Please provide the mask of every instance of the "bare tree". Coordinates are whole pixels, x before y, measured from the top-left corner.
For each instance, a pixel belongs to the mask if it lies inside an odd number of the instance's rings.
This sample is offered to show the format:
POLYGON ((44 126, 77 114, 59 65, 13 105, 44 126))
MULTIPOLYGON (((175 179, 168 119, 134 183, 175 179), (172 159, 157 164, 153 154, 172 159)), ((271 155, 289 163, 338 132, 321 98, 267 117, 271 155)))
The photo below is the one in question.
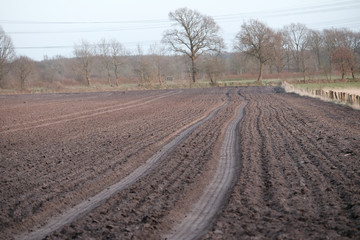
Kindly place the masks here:
POLYGON ((52 84, 57 80, 59 80, 60 77, 64 69, 62 62, 65 58, 64 56, 58 55, 55 56, 50 58, 46 55, 45 54, 43 61, 39 63, 40 67, 41 77, 43 80, 52 84))
POLYGON ((219 78, 224 71, 225 67, 225 63, 224 56, 220 54, 207 54, 201 57, 201 68, 208 78, 209 78, 211 85, 216 85, 219 78))
POLYGON ((100 56, 101 60, 102 63, 106 71, 108 84, 111 85, 111 76, 112 68, 111 70, 112 64, 112 59, 110 54, 111 48, 110 42, 109 44, 106 39, 101 39, 98 45, 98 52, 100 56))
POLYGON ((328 73, 329 71, 330 79, 332 78, 332 73, 333 65, 332 56, 334 55, 334 51, 340 47, 345 47, 345 48, 349 47, 348 42, 346 38, 347 33, 346 35, 347 30, 345 29, 337 29, 334 28, 330 29, 325 29, 323 32, 324 39, 324 43, 327 60, 328 67, 326 70, 328 73))
POLYGON ((121 43, 116 40, 111 40, 110 43, 110 52, 113 68, 115 78, 115 82, 118 87, 119 83, 119 74, 120 66, 124 64, 125 62, 124 57, 128 55, 127 51, 126 50, 121 43))
POLYGON ((17 58, 16 58, 13 63, 14 67, 14 72, 18 78, 20 82, 21 89, 23 90, 25 87, 25 83, 27 79, 32 72, 34 68, 34 64, 33 60, 25 56, 21 56, 17 58))
POLYGON ((356 32, 348 31, 347 32, 346 36, 349 49, 351 51, 352 59, 352 63, 353 63, 350 69, 352 76, 353 80, 355 80, 355 72, 358 70, 359 72, 359 67, 358 68, 355 66, 359 66, 360 63, 360 32, 356 32))
POLYGON ((149 63, 144 55, 142 48, 139 44, 137 47, 137 54, 135 58, 135 62, 133 70, 136 75, 138 76, 139 80, 139 86, 145 86, 149 84, 150 84, 150 74, 149 63))
POLYGON ((10 37, 6 35, 2 28, 0 26, 0 87, 1 89, 4 78, 8 72, 10 68, 9 69, 10 62, 14 59, 15 55, 15 52, 14 47, 12 41, 10 37))
POLYGON ((284 28, 284 32, 291 51, 295 60, 296 67, 297 71, 304 71, 306 70, 302 67, 306 65, 304 56, 305 56, 305 52, 307 49, 309 45, 309 31, 305 25, 299 23, 295 24, 293 23, 284 28))
POLYGON ((170 12, 169 15, 170 20, 176 22, 172 25, 173 29, 166 31, 163 36, 163 42, 170 45, 173 51, 187 55, 191 59, 192 67, 192 81, 197 83, 197 70, 196 61, 199 56, 207 52, 219 52, 224 46, 223 39, 218 35, 220 28, 211 17, 203 15, 196 11, 186 8, 180 8, 174 12, 170 12))
POLYGON ((317 68, 321 68, 323 63, 322 64, 321 52, 323 48, 324 44, 324 39, 322 34, 321 33, 321 32, 313 30, 310 30, 309 35, 309 45, 311 50, 316 57, 317 64, 317 68))
POLYGON ((167 63, 167 61, 165 61, 165 55, 166 51, 165 47, 155 43, 151 45, 150 44, 149 51, 150 57, 152 61, 151 62, 154 69, 155 70, 155 74, 154 74, 157 81, 161 84, 165 83, 164 82, 162 76, 164 74, 167 63))
POLYGON ((353 55, 350 49, 345 47, 337 47, 333 52, 331 60, 332 62, 335 66, 341 73, 342 78, 340 79, 344 80, 345 78, 345 74, 353 69, 354 63, 353 55))
POLYGON ((273 57, 274 35, 273 31, 268 26, 261 22, 257 20, 252 19, 247 22, 244 22, 241 27, 241 31, 236 35, 234 48, 238 51, 243 52, 258 59, 260 66, 258 81, 260 83, 262 83, 263 71, 264 64, 268 63, 273 57))
POLYGON ((275 66, 277 73, 281 73, 285 67, 287 63, 287 61, 286 61, 288 57, 287 54, 287 48, 288 46, 284 38, 284 33, 280 31, 279 31, 274 34, 273 57, 272 61, 274 66, 275 66))
POLYGON ((85 76, 86 81, 88 86, 92 85, 91 84, 90 76, 92 68, 94 52, 94 50, 93 46, 88 43, 87 41, 83 40, 82 41, 80 45, 75 45, 74 48, 74 54, 76 58, 78 67, 83 73, 85 76))

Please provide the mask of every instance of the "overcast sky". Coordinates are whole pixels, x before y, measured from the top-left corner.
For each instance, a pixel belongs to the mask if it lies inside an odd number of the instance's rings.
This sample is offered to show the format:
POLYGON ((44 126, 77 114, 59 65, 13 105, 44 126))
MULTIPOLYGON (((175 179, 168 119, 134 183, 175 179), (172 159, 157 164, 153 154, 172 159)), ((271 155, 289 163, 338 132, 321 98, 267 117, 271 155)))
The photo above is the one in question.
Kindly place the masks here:
POLYGON ((326 28, 347 28, 353 31, 360 31, 360 0, 354 0, 98 0, 0 0, 0 25, 12 39, 18 55, 25 55, 37 60, 42 60, 45 55, 52 57, 56 55, 62 55, 66 57, 72 57, 73 48, 74 44, 79 43, 83 39, 91 43, 96 43, 103 39, 116 39, 129 49, 134 50, 139 43, 146 52, 150 44, 160 41, 165 30, 170 28, 171 23, 168 19, 168 13, 182 7, 186 7, 197 10, 202 14, 212 16, 222 29, 222 35, 227 45, 227 50, 232 50, 232 42, 242 23, 251 18, 259 20, 267 24, 274 29, 279 29, 292 23, 303 23, 309 28, 319 30, 326 28))

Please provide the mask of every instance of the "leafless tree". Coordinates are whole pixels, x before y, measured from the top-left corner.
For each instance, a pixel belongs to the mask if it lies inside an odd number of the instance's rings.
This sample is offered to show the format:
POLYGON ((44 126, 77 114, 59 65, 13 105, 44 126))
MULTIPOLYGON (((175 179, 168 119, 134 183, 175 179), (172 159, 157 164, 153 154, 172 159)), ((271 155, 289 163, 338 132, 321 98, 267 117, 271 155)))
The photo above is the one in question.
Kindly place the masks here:
POLYGON ((288 45, 295 61, 296 71, 303 73, 304 82, 310 69, 310 63, 313 59, 312 54, 309 53, 310 49, 311 31, 303 24, 298 23, 296 24, 293 23, 288 26, 284 27, 284 32, 285 32, 288 45))
POLYGON ((50 58, 46 55, 45 54, 43 61, 39 63, 40 67, 41 65, 43 66, 41 70, 41 77, 43 80, 52 84, 53 83, 60 78, 64 69, 64 67, 62 63, 65 59, 65 57, 58 55, 55 56, 50 58))
POLYGON ((216 85, 219 78, 224 71, 225 66, 225 62, 223 56, 219 54, 207 54, 203 56, 202 57, 202 61, 201 65, 202 69, 208 78, 209 78, 212 86, 216 85))
POLYGON ((287 43, 284 38, 284 33, 281 31, 279 31, 274 34, 273 57, 272 61, 274 66, 275 66, 277 72, 280 73, 282 72, 285 67, 287 63, 287 61, 286 61, 288 57, 287 53, 288 47, 287 43))
POLYGON ((349 47, 349 43, 347 38, 348 32, 348 30, 344 29, 337 29, 333 28, 331 29, 325 29, 323 32, 325 51, 327 56, 328 70, 331 79, 332 72, 333 66, 332 56, 334 55, 334 51, 340 47, 348 48, 349 47))
POLYGON ((105 39, 101 39, 98 45, 98 54, 100 55, 101 61, 106 71, 108 84, 111 85, 112 59, 111 54, 110 56, 111 47, 110 43, 105 39))
POLYGON ((165 83, 164 82, 164 78, 163 80, 162 76, 165 72, 165 69, 167 65, 167 61, 165 60, 165 56, 166 50, 164 46, 155 43, 149 46, 149 54, 152 61, 151 61, 154 71, 155 69, 155 74, 154 74, 157 81, 161 84, 165 83))
POLYGON ((13 44, 11 38, 7 35, 5 33, 1 27, 0 28, 0 87, 1 89, 4 78, 8 72, 10 68, 9 69, 10 62, 14 59, 15 55, 15 52, 13 44))
POLYGON ((244 22, 241 27, 241 31, 236 35, 235 40, 234 48, 238 51, 243 52, 258 59, 260 66, 258 81, 260 83, 262 82, 263 74, 263 70, 264 64, 268 63, 273 57, 274 38, 274 34, 272 30, 268 26, 261 22, 257 20, 252 19, 247 22, 244 22))
POLYGON ((295 24, 293 23, 284 28, 284 32, 286 35, 287 42, 289 45, 290 49, 293 54, 297 70, 298 71, 305 70, 301 67, 305 65, 304 60, 304 52, 308 49, 309 43, 309 32, 308 28, 304 25, 299 23, 295 24))
POLYGON ((309 35, 309 44, 310 48, 314 55, 315 55, 317 64, 317 68, 321 68, 323 64, 322 62, 321 53, 322 50, 324 46, 324 40, 323 36, 320 31, 310 30, 309 35))
POLYGON ((145 56, 144 55, 142 47, 139 44, 137 47, 137 54, 135 57, 135 62, 133 70, 136 75, 138 76, 139 80, 139 86, 145 86, 150 84, 150 69, 149 64, 145 56))
POLYGON ((346 31, 346 35, 347 43, 349 49, 351 53, 352 62, 352 66, 350 66, 350 70, 352 75, 353 80, 355 80, 355 72, 360 70, 359 67, 360 69, 359 63, 360 65, 360 32, 358 32, 346 31))
POLYGON ((83 39, 80 45, 75 45, 74 48, 74 54, 76 58, 78 67, 83 73, 85 76, 86 81, 88 86, 92 85, 91 84, 90 76, 92 68, 94 52, 94 48, 91 44, 84 40, 83 39))
POLYGON ((19 56, 14 60, 13 65, 14 70, 13 70, 15 74, 18 78, 20 82, 21 89, 23 90, 25 87, 25 83, 27 79, 34 69, 34 61, 29 58, 25 56, 19 56))
POLYGON ((125 49, 121 43, 114 39, 110 41, 110 52, 113 68, 113 70, 115 78, 115 82, 118 87, 119 83, 119 72, 120 68, 125 62, 126 61, 125 58, 128 54, 127 50, 125 49))
POLYGON ((333 52, 331 60, 334 65, 341 73, 342 78, 340 79, 344 80, 345 78, 345 74, 353 69, 354 63, 353 55, 350 49, 346 47, 341 47, 341 46, 337 48, 333 51, 333 52))
POLYGON ((197 82, 197 70, 196 61, 199 56, 207 52, 219 52, 224 46, 223 39, 218 35, 220 28, 211 17, 201 14, 197 11, 186 8, 180 8, 174 12, 170 12, 169 15, 170 20, 174 22, 173 29, 166 31, 163 36, 163 42, 171 46, 173 51, 187 55, 191 59, 192 67, 192 81, 197 82))

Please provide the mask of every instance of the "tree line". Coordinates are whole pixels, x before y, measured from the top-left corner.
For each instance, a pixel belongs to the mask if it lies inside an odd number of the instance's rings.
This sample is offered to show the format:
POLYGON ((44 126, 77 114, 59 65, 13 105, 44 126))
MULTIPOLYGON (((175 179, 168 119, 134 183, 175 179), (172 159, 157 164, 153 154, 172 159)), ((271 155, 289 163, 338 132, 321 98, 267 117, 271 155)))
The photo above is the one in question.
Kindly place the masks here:
POLYGON ((333 28, 320 31, 310 29, 300 23, 293 23, 276 30, 261 21, 253 19, 243 22, 238 32, 234 37, 234 43, 231 50, 227 51, 223 39, 219 33, 220 28, 213 18, 202 14, 195 10, 185 8, 181 8, 169 13, 169 19, 173 23, 170 29, 164 32, 161 44, 155 43, 145 50, 138 44, 136 51, 131 52, 122 45, 120 41, 103 39, 96 43, 90 43, 84 40, 74 45, 73 57, 69 58, 58 56, 52 58, 44 57, 43 61, 36 62, 25 56, 17 56, 11 39, 0 27, 0 88, 19 88, 24 89, 28 85, 57 86, 78 84, 91 85, 96 82, 116 86, 129 82, 136 82, 141 86, 156 83, 163 84, 168 80, 181 80, 188 79, 195 83, 200 79, 207 79, 214 85, 219 78, 229 78, 256 74, 260 84, 265 74, 275 74, 279 75, 294 74, 302 77, 304 81, 318 75, 331 80, 335 73, 340 75, 343 81, 348 74, 355 80, 360 70, 360 32, 356 32, 343 28, 333 28))

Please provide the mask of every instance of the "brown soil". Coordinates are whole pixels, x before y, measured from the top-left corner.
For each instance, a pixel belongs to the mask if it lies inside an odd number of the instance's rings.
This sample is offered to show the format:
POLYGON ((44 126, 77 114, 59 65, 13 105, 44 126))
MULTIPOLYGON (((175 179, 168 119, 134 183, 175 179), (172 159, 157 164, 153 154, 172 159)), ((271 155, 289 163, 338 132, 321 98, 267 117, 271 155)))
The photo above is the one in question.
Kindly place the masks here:
POLYGON ((231 88, 195 89, 168 91, 137 91, 129 92, 0 96, 0 239, 27 238, 67 239, 161 239, 189 213, 215 175, 227 130, 244 102, 238 92, 248 101, 236 134, 241 139, 235 147, 237 159, 231 187, 224 194, 225 198, 202 239, 254 239, 273 238, 288 239, 355 238, 360 235, 360 112, 346 107, 280 92, 275 88, 252 87, 248 88, 231 88), (113 192, 92 207, 82 211, 80 206, 88 206, 94 197, 130 177, 139 173, 133 182, 113 192), (54 219, 64 221, 64 225, 51 230, 43 236, 39 233, 54 219), (76 212, 79 216, 68 221, 63 217, 66 212, 76 212), (160 156, 156 161, 152 161, 156 154, 160 156), (140 171, 145 166, 149 166, 148 170, 140 171))
POLYGON ((218 217, 216 223, 202 239, 359 239, 360 232, 360 112, 350 108, 299 96, 293 94, 277 93, 270 88, 242 88, 241 93, 249 102, 245 110, 245 116, 240 125, 241 145, 241 168, 238 181, 228 202, 218 217))

